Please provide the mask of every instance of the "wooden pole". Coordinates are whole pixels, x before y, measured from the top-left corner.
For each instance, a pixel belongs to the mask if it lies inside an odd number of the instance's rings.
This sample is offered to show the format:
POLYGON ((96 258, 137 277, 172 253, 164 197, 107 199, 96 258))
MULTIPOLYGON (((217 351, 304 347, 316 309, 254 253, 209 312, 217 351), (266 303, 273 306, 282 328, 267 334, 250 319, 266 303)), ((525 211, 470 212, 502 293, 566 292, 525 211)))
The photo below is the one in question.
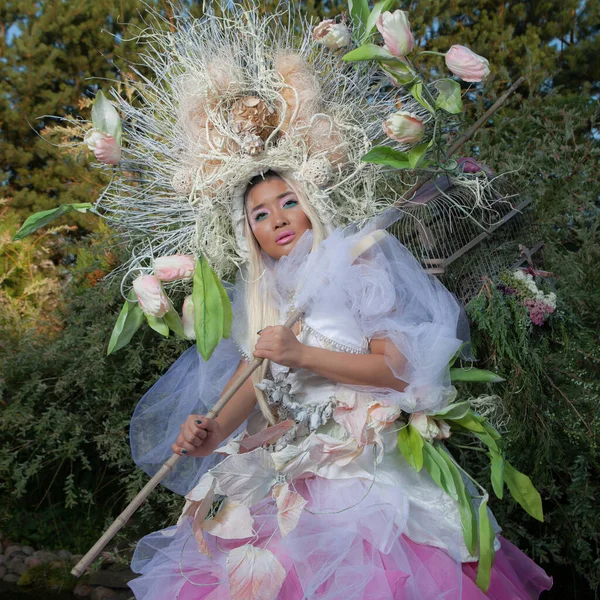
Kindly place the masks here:
MULTIPOLYGON (((103 549, 122 527, 127 523, 129 519, 155 488, 172 470, 182 457, 177 454, 173 454, 116 519, 101 537, 70 572, 73 576, 80 577, 91 563, 93 562, 103 549)), ((212 419, 216 418, 223 408, 244 383, 262 363, 264 359, 255 357, 245 371, 241 374, 208 412, 206 416, 212 419)), ((297 310, 285 321, 284 326, 290 328, 302 317, 302 311, 297 310)))
MULTIPOLYGON (((452 156, 456 152, 476 133, 484 123, 506 103, 509 98, 525 80, 525 76, 521 76, 510 87, 459 139, 452 145, 448 152, 448 156, 452 156)), ((419 181, 406 192, 404 199, 397 202, 395 206, 401 206, 407 203, 410 203, 419 189, 433 178, 433 176, 422 179, 419 181)))

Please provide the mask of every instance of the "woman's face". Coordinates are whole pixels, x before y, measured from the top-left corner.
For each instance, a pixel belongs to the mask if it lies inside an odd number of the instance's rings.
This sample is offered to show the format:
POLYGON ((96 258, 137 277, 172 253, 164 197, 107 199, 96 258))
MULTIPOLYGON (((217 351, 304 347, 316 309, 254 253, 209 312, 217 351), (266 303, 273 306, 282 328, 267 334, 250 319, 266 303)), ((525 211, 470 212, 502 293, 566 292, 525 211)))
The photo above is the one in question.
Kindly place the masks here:
POLYGON ((246 196, 246 211, 251 230, 263 251, 276 260, 288 254, 307 229, 312 229, 309 219, 300 207, 296 194, 291 189, 284 180, 278 177, 271 177, 254 185, 246 196))

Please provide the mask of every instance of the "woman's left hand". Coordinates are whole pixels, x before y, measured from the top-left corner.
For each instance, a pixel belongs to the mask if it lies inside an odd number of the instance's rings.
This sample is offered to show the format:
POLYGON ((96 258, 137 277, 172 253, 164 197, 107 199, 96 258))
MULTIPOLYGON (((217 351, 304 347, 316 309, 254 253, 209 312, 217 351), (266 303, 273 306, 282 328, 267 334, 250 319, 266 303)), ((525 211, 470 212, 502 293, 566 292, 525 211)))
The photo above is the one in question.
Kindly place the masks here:
POLYGON ((278 364, 292 368, 302 368, 304 350, 307 346, 299 342, 292 330, 279 324, 279 326, 268 326, 260 332, 254 353, 254 357, 268 359, 278 364))

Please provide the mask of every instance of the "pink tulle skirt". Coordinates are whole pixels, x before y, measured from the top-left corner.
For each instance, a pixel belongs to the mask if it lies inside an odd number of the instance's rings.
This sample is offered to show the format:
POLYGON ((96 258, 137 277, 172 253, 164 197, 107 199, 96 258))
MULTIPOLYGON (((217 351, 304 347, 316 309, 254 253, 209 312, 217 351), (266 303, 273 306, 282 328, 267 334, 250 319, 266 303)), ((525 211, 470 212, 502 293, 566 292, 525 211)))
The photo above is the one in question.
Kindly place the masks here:
MULTIPOLYGON (((496 554, 489 588, 486 594, 475 585, 477 563, 458 563, 444 550, 412 541, 398 529, 395 506, 389 501, 389 493, 384 499, 375 485, 365 497, 365 483, 356 480, 332 481, 315 477, 296 483, 296 489, 309 502, 296 528, 283 539, 277 528, 276 509, 269 497, 252 508, 257 536, 252 540, 221 540, 205 534, 213 557, 200 554, 191 530, 190 521, 145 537, 137 547, 132 566, 133 570, 143 574, 129 584, 138 600, 230 600, 230 595, 226 565, 228 551, 249 542, 273 552, 287 572, 277 598, 283 600, 319 599, 324 600, 523 600, 538 598, 541 592, 551 587, 552 579, 513 544, 501 538, 501 548, 496 554)), ((265 598, 259 587, 253 598, 265 598)))

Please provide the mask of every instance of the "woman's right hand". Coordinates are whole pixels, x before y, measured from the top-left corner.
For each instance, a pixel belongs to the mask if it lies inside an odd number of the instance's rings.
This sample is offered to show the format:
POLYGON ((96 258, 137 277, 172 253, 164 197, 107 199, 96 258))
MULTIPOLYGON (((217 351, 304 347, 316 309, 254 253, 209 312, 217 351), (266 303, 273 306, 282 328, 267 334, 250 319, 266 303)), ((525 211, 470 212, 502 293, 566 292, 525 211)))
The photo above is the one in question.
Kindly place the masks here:
POLYGON ((222 443, 223 439, 220 424, 215 420, 199 415, 190 415, 182 425, 176 441, 172 446, 173 452, 184 456, 199 457, 208 456, 222 443))

